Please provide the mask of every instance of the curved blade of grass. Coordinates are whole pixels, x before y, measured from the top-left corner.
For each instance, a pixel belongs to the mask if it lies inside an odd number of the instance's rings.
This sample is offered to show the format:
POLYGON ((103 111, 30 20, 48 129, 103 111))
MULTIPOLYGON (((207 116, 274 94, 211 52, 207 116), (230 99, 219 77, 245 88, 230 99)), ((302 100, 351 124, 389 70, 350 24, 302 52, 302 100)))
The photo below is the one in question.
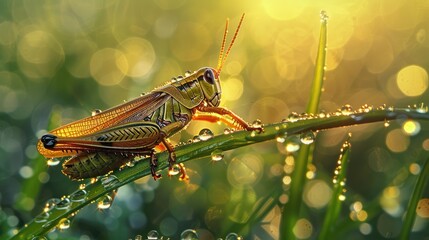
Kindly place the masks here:
POLYGON ((345 187, 346 175, 350 154, 351 146, 348 140, 343 144, 343 148, 341 150, 342 154, 340 155, 339 162, 335 171, 335 175, 334 190, 332 194, 330 202, 325 216, 319 237, 320 240, 329 239, 333 239, 332 231, 337 225, 336 221, 340 213, 341 208, 342 204, 340 199, 341 195, 343 195, 345 187))
POLYGON ((407 207, 407 212, 405 216, 399 239, 403 240, 410 239, 409 235, 410 235, 415 219, 416 215, 416 211, 418 203, 422 195, 424 188, 427 183, 429 179, 429 160, 428 158, 425 162, 422 170, 418 177, 417 182, 413 191, 413 193, 407 207))
MULTIPOLYGON (((296 122, 283 122, 266 125, 263 133, 259 133, 244 131, 239 131, 229 134, 225 134, 217 136, 209 140, 176 147, 175 151, 178 163, 184 162, 194 159, 210 156, 213 151, 218 150, 225 151, 265 141, 276 139, 277 136, 286 134, 288 135, 299 134, 303 132, 312 131, 375 122, 383 122, 387 120, 411 118, 412 119, 429 120, 429 113, 423 113, 419 110, 405 109, 389 110, 381 109, 368 112, 359 112, 351 115, 345 116, 344 115, 321 118, 304 119, 296 122)), ((62 218, 69 218, 74 215, 82 208, 113 190, 142 177, 150 175, 150 170, 148 166, 149 159, 145 159, 137 163, 133 167, 125 168, 120 171, 116 171, 109 176, 118 178, 112 184, 104 185, 99 181, 92 184, 88 184, 85 189, 87 193, 85 197, 82 201, 73 202, 73 200, 67 208, 60 209, 55 207, 48 212, 49 216, 40 222, 40 215, 24 226, 12 239, 31 239, 32 237, 44 235, 56 227, 62 218)), ((159 169, 164 169, 168 167, 168 153, 162 152, 157 155, 159 162, 159 169)))
MULTIPOLYGON (((292 181, 290 185, 289 196, 289 200, 285 205, 280 224, 280 239, 294 239, 293 228, 298 219, 300 210, 302 203, 302 198, 303 188, 306 181, 306 174, 309 161, 310 152, 313 153, 314 144, 309 145, 302 145, 298 153, 297 160, 291 177, 292 181)), ((321 17, 321 25, 318 49, 316 60, 315 72, 309 100, 307 107, 306 112, 310 114, 314 114, 318 112, 320 97, 322 92, 323 80, 324 80, 327 38, 327 17, 326 12, 322 11, 320 15, 321 17)))

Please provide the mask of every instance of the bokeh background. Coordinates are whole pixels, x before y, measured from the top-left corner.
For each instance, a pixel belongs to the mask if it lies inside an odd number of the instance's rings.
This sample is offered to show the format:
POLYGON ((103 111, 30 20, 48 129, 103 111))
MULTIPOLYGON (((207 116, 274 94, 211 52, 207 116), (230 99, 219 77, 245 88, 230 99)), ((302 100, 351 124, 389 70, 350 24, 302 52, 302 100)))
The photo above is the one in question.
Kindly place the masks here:
MULTIPOLYGON (((218 1, 168 0, 154 1, 72 0, 54 1, 4 0, 0 5, 0 233, 11 232, 22 226, 40 212, 48 199, 69 194, 80 185, 60 173, 60 165, 48 168, 36 150, 36 141, 48 128, 48 119, 55 112, 56 126, 90 115, 93 109, 105 109, 138 96, 189 70, 216 65, 226 18, 230 18, 230 33, 234 31, 242 13, 247 13, 243 25, 222 73, 222 106, 229 108, 250 122, 258 118, 265 123, 281 121, 292 112, 304 112, 310 90, 320 26, 319 11, 326 10, 329 16, 326 79, 320 108, 327 112, 335 111, 346 103, 357 109, 364 104, 405 107, 428 102, 429 36, 429 1, 423 0, 273 1, 218 1)), ((223 161, 213 163, 210 159, 194 160, 186 164, 192 178, 188 184, 164 177, 160 182, 145 178, 121 188, 112 206, 107 210, 100 210, 94 205, 82 210, 71 222, 70 229, 49 233, 49 239, 128 239, 155 229, 160 235, 176 239, 185 229, 196 229, 204 239, 224 238, 228 233, 237 232, 250 239, 278 239, 280 207, 269 209, 268 214, 251 225, 245 224, 256 203, 276 190, 285 191, 281 196, 269 200, 286 202, 291 166, 285 144, 273 141, 225 153, 223 161)), ((342 216, 343 228, 338 228, 338 238, 369 239, 394 238, 398 234, 410 192, 429 149, 428 123, 399 120, 397 121, 337 129, 319 133, 309 181, 304 190, 305 210, 300 223, 306 228, 296 234, 301 239, 315 238, 323 220, 323 214, 331 193, 333 172, 342 142, 352 132, 352 155, 342 216)), ((187 141, 204 128, 209 128, 217 135, 226 127, 208 123, 192 123, 186 130, 172 138, 173 142, 187 141)), ((427 213, 420 213, 412 236, 421 239, 429 236, 427 213)), ((429 197, 427 189, 423 197, 429 197)))

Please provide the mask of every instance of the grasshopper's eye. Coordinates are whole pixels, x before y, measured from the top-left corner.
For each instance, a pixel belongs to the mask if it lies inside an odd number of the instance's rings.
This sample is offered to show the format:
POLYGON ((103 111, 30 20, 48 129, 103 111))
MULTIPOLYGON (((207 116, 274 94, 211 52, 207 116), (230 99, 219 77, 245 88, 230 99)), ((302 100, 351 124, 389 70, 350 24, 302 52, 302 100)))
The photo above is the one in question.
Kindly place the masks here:
POLYGON ((213 71, 211 69, 207 69, 207 71, 206 69, 203 76, 205 81, 211 84, 214 84, 215 80, 215 77, 213 71))

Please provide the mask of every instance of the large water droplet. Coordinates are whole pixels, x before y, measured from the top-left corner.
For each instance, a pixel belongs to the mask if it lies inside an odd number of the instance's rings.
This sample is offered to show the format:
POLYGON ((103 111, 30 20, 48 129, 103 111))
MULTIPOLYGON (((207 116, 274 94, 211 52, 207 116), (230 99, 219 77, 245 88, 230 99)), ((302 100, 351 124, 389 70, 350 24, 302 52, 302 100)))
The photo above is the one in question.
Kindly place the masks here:
POLYGON ((252 124, 251 126, 254 128, 262 128, 262 121, 260 119, 256 119, 252 124))
POLYGON ((48 212, 54 208, 61 200, 57 198, 51 198, 53 199, 49 199, 46 203, 43 211, 46 212, 48 212))
POLYGON ((212 138, 214 136, 213 132, 209 129, 205 128, 200 131, 198 135, 199 135, 199 139, 203 141, 205 141, 212 138))
POLYGON ((78 190, 70 195, 70 198, 72 202, 79 202, 84 201, 87 195, 87 192, 85 190, 81 189, 79 190, 78 190))
POLYGON ((55 166, 59 164, 60 162, 61 161, 57 158, 51 158, 47 160, 47 165, 50 166, 55 166))
POLYGON ((55 208, 61 210, 69 208, 71 204, 71 202, 69 198, 63 198, 60 202, 56 204, 55 208))
POLYGON ((111 174, 112 175, 106 176, 101 178, 101 182, 102 184, 105 189, 111 189, 115 187, 116 185, 120 184, 120 181, 115 175, 111 174))
POLYGON ((187 229, 182 232, 180 238, 181 236, 181 240, 198 240, 199 238, 199 237, 196 231, 192 229, 187 229))
POLYGON ((91 116, 95 116, 102 112, 102 110, 98 109, 96 109, 91 112, 91 116))
POLYGON ((151 230, 147 235, 147 239, 150 240, 155 240, 159 239, 159 233, 155 230, 151 230))
POLYGON ((299 120, 299 114, 295 112, 293 112, 289 114, 287 118, 287 121, 291 122, 295 122, 299 120))
POLYGON ((235 233, 229 233, 225 238, 225 240, 243 240, 243 238, 239 235, 235 233))
POLYGON ((57 226, 58 228, 58 229, 62 230, 66 230, 66 229, 70 228, 70 220, 66 218, 64 218, 60 220, 57 226))
POLYGON ((310 131, 302 133, 301 133, 300 137, 300 141, 304 144, 308 145, 314 142, 315 137, 314 132, 310 131))
POLYGON ((111 205, 113 200, 111 196, 110 195, 106 195, 100 199, 97 205, 98 209, 106 209, 110 208, 111 205))
POLYGON ((224 155, 222 151, 218 149, 214 150, 211 154, 211 157, 213 161, 219 161, 223 159, 224 155))
POLYGON ((180 168, 179 164, 174 164, 172 168, 172 169, 169 170, 168 174, 172 176, 176 175, 180 173, 180 168))
POLYGON ((47 221, 50 215, 48 212, 42 212, 42 213, 35 217, 34 221, 37 223, 42 223, 47 221))
POLYGON ((353 114, 353 110, 351 106, 352 105, 347 104, 343 106, 340 109, 340 110, 342 114, 343 115, 347 116, 353 114))

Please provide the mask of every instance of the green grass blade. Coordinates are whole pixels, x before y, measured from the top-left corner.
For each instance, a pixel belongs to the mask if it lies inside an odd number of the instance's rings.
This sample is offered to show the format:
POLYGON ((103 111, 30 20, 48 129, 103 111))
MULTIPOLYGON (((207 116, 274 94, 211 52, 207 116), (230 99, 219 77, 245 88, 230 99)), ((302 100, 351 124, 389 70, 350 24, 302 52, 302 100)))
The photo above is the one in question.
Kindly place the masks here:
MULTIPOLYGON (((208 140, 177 147, 175 150, 178 163, 184 162, 194 159, 210 156, 213 151, 218 150, 225 151, 257 143, 275 139, 280 135, 288 135, 299 134, 305 132, 375 122, 382 122, 399 118, 405 118, 420 120, 429 120, 429 113, 406 108, 406 109, 387 110, 383 109, 375 110, 368 112, 359 111, 353 114, 347 116, 343 115, 337 116, 331 113, 331 117, 305 119, 295 122, 283 122, 267 125, 264 132, 259 134, 254 132, 243 131, 239 131, 229 134, 220 135, 208 140)), ((142 177, 150 175, 150 170, 148 164, 148 158, 139 162, 133 167, 125 168, 120 171, 115 171, 111 176, 115 176, 116 180, 112 183, 107 185, 103 184, 99 181, 93 184, 88 184, 85 189, 87 193, 82 201, 73 201, 65 208, 54 208, 48 212, 49 216, 40 222, 40 215, 25 225, 12 239, 30 239, 35 236, 42 236, 49 232, 58 225, 61 219, 68 218, 78 213, 80 209, 115 189, 142 177)), ((159 169, 166 169, 168 166, 168 153, 162 152, 157 155, 159 162, 159 169)))
POLYGON ((334 233, 332 231, 337 225, 336 221, 339 216, 342 204, 342 200, 339 200, 344 193, 345 187, 346 175, 350 154, 351 144, 347 141, 343 144, 343 148, 341 150, 342 154, 340 155, 339 162, 337 166, 334 178, 335 182, 334 183, 334 189, 323 223, 320 234, 319 235, 319 239, 323 240, 326 239, 331 239, 334 237, 330 234, 334 233))
POLYGON ((425 162, 422 170, 418 177, 413 193, 410 200, 408 204, 407 211, 404 220, 399 239, 403 240, 410 239, 409 236, 411 232, 415 220, 416 214, 417 204, 421 197, 425 186, 429 179, 429 157, 425 162))
MULTIPOLYGON (((291 177, 292 179, 289 192, 289 201, 285 204, 283 213, 281 218, 280 229, 280 239, 294 239, 293 228, 298 219, 300 210, 302 203, 302 198, 303 190, 306 180, 307 167, 309 163, 309 157, 312 152, 313 144, 309 145, 304 145, 302 144, 295 162, 295 167, 291 177)), ((318 112, 319 103, 322 90, 324 75, 326 54, 327 34, 327 18, 326 14, 323 10, 321 13, 321 25, 318 49, 316 60, 315 72, 309 100, 306 111, 308 113, 314 114, 318 112)))

